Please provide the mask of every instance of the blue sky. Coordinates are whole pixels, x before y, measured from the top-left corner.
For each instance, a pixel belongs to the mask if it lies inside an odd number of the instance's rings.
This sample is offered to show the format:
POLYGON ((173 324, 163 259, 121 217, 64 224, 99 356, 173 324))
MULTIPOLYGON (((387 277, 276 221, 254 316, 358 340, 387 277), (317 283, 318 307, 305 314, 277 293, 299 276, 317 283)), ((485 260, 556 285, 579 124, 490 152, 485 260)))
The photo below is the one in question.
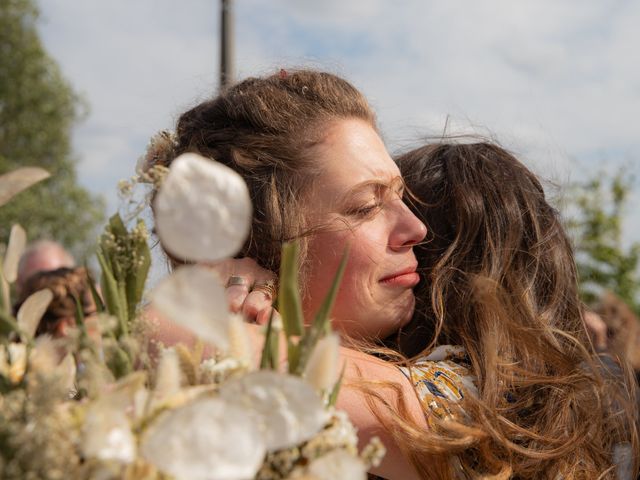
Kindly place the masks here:
MULTIPOLYGON (((640 173, 640 57, 636 49, 640 42, 640 3, 632 0, 482 0, 397 0, 235 0, 236 68, 239 77, 270 72, 281 67, 312 66, 342 74, 365 92, 376 110, 384 137, 391 152, 417 145, 424 137, 443 133, 479 133, 492 136, 519 154, 534 171, 559 185, 602 170, 613 172, 622 165, 640 173)), ((45 45, 76 89, 84 95, 90 106, 90 116, 74 131, 74 146, 79 159, 79 178, 86 187, 107 197, 111 211, 117 208, 116 181, 130 176, 152 133, 171 126, 181 112, 216 91, 218 72, 218 0, 115 0, 105 1, 42 0, 40 29, 45 45)), ((640 239, 640 186, 638 182, 624 229, 628 241, 640 239)))

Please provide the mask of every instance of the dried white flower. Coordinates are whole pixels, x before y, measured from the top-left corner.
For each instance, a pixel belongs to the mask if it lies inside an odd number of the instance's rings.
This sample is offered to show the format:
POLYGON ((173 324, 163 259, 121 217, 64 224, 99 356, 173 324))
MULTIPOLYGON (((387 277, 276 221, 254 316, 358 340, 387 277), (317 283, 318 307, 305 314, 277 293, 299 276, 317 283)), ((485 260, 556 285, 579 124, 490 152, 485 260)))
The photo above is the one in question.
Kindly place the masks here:
POLYGON ((6 281, 12 284, 17 278, 18 264, 26 245, 26 232, 20 225, 14 224, 11 229, 8 243, 3 265, 3 274, 6 281))
POLYGON ((251 222, 252 210, 248 189, 242 177, 230 168, 194 153, 188 153, 180 156, 173 161, 169 172, 160 189, 155 201, 156 225, 159 236, 165 248, 176 257, 196 262, 215 261, 234 255, 242 246, 248 234, 251 222))
POLYGON ((221 349, 226 350, 229 344, 229 312, 225 292, 216 273, 204 266, 193 265, 178 268, 168 277, 161 281, 151 293, 151 301, 154 307, 163 315, 173 322, 191 331, 202 340, 213 344, 221 349))
POLYGON ((202 398, 194 401, 180 408, 164 412, 142 437, 141 451, 144 458, 165 473, 172 475, 178 480, 185 479, 197 480, 201 479, 234 480, 253 478, 260 467, 265 454, 265 446, 257 426, 244 409, 233 402, 227 402, 217 398, 202 398))
POLYGON ((153 392, 154 402, 159 403, 178 393, 181 385, 181 377, 179 361, 176 351, 172 348, 163 349, 161 361, 158 366, 157 373, 156 384, 153 392))
POLYGON ((36 292, 29 296, 22 304, 17 314, 17 321, 21 331, 29 338, 33 338, 42 317, 46 311, 53 298, 53 294, 51 290, 47 289, 43 289, 36 292))
POLYGON ((308 473, 318 480, 333 480, 338 479, 361 480, 366 480, 367 476, 367 470, 365 464, 361 459, 342 450, 334 450, 312 461, 308 467, 308 473))
POLYGON ((16 195, 22 191, 30 187, 34 184, 47 178, 51 175, 45 170, 38 167, 23 167, 4 174, 0 176, 0 206, 4 205, 16 195))
POLYGON ((334 333, 330 333, 318 341, 312 353, 305 369, 304 375, 305 379, 319 391, 325 391, 331 389, 336 382, 338 377, 340 340, 338 335, 334 333))
POLYGON ((7 346, 9 363, 8 368, 8 377, 11 383, 16 384, 22 380, 27 366, 27 348, 25 344, 21 343, 9 343, 7 346))
POLYGON ((220 397, 243 407, 247 410, 255 423, 260 426, 268 450, 276 450, 297 445, 311 438, 325 425, 329 415, 324 408, 322 400, 310 385, 301 378, 268 370, 260 370, 227 381, 220 386, 220 397))
POLYGON ((123 410, 116 405, 105 400, 99 400, 88 408, 83 426, 83 440, 81 445, 84 455, 89 458, 95 458, 105 461, 114 461, 127 464, 133 462, 136 456, 136 442, 128 419, 123 410))

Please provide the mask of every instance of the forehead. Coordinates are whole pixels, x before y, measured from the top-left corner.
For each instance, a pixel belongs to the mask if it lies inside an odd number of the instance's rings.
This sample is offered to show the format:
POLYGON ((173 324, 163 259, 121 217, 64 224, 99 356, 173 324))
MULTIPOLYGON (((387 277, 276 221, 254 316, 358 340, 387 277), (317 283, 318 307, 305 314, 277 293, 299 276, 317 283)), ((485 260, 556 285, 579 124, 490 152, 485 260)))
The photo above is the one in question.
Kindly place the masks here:
POLYGON ((400 175, 399 169, 388 153, 380 137, 372 126, 362 120, 354 119, 344 119, 333 122, 329 128, 325 137, 314 149, 312 153, 320 168, 320 172, 314 189, 319 190, 325 194, 343 194, 361 184, 376 181, 386 184, 391 182, 400 175))

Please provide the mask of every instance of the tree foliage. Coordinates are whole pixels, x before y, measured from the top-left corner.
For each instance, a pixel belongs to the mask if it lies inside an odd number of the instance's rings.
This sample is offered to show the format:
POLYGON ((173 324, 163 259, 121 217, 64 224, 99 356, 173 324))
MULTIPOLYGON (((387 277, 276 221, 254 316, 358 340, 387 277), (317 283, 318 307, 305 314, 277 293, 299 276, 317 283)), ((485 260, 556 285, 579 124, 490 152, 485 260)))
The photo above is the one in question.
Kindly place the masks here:
POLYGON ((573 234, 575 243, 577 264, 581 285, 581 292, 586 303, 593 304, 605 290, 612 291, 628 304, 636 314, 640 314, 640 241, 625 246, 622 237, 622 224, 628 200, 635 180, 622 170, 613 176, 602 174, 572 187, 570 200, 577 209, 577 214, 569 223, 569 227, 573 234))
POLYGON ((76 163, 71 151, 71 129, 82 115, 84 105, 62 74, 57 64, 44 49, 37 31, 38 10, 33 0, 0 0, 0 175, 21 166, 41 166, 51 173, 51 178, 18 196, 0 211, 0 242, 6 243, 11 225, 18 222, 24 226, 31 239, 50 238, 59 241, 82 259, 96 238, 96 227, 103 218, 104 202, 78 185, 75 171, 76 163))

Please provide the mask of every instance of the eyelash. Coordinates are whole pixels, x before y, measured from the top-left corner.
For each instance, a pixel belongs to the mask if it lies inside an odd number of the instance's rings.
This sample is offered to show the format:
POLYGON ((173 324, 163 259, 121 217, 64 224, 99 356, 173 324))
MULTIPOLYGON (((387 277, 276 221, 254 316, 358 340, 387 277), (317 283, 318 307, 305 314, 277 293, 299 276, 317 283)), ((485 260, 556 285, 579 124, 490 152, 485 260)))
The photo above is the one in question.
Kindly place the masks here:
POLYGON ((382 202, 376 202, 376 203, 364 205, 365 206, 358 207, 347 212, 350 215, 362 218, 365 218, 371 215, 376 211, 382 206, 382 202))

